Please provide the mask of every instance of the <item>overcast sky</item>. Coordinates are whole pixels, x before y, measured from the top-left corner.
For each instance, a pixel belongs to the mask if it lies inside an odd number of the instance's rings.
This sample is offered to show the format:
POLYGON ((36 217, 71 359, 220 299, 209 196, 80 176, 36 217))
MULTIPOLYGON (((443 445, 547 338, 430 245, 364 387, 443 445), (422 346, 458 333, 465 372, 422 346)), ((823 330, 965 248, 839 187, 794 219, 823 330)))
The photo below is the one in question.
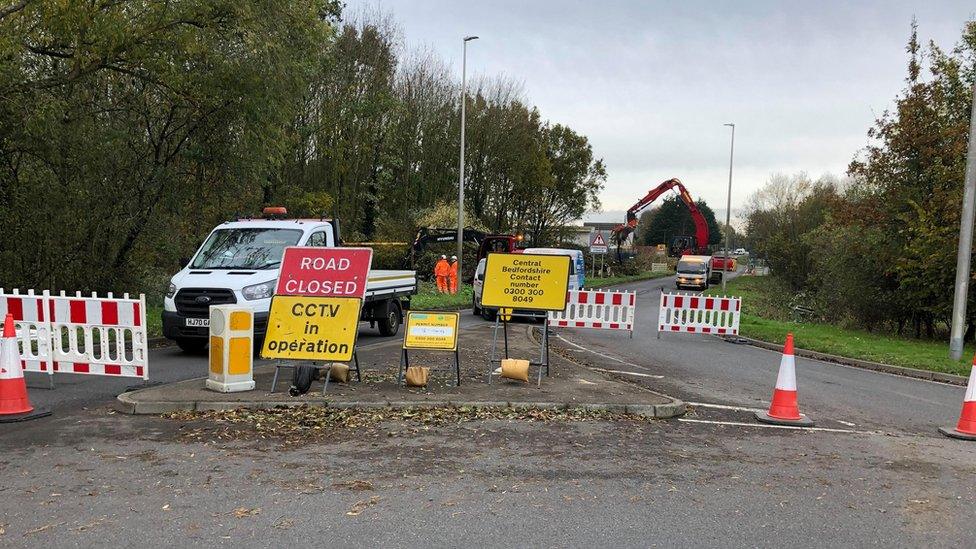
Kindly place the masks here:
POLYGON ((590 217, 614 220, 649 189, 671 176, 680 178, 694 196, 703 198, 724 217, 728 173, 729 131, 722 123, 736 122, 735 159, 732 202, 733 215, 773 172, 843 175, 854 153, 867 144, 866 131, 903 87, 907 60, 904 50, 913 15, 918 19, 920 39, 949 49, 958 41, 964 22, 976 16, 976 1, 758 2, 511 0, 347 0, 350 13, 368 6, 388 13, 400 24, 407 47, 431 47, 460 73, 461 36, 471 34, 481 37, 468 45, 468 75, 505 75, 523 84, 527 101, 539 107, 545 119, 566 124, 589 137, 597 156, 604 158, 609 177, 602 198, 604 214, 590 217))

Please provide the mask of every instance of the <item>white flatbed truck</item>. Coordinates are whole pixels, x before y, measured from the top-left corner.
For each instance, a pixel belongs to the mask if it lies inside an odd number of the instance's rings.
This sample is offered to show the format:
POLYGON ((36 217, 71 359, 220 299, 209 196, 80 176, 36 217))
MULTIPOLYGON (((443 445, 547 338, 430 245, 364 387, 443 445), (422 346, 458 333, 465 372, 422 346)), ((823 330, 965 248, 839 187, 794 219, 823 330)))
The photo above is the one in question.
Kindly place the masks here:
MULTIPOLYGON (((194 255, 171 279, 164 301, 162 316, 164 337, 176 342, 186 352, 199 352, 206 348, 209 337, 209 309, 211 305, 235 303, 248 304, 254 311, 254 332, 256 345, 260 344, 266 332, 271 299, 278 279, 283 252, 286 246, 319 246, 330 247, 341 245, 337 222, 326 219, 270 219, 264 218, 225 222, 215 228, 194 255)), ((409 298, 417 292, 416 272, 407 270, 371 270, 368 277, 361 319, 377 326, 381 335, 390 336, 397 334, 403 318, 403 311, 409 308, 409 298)))

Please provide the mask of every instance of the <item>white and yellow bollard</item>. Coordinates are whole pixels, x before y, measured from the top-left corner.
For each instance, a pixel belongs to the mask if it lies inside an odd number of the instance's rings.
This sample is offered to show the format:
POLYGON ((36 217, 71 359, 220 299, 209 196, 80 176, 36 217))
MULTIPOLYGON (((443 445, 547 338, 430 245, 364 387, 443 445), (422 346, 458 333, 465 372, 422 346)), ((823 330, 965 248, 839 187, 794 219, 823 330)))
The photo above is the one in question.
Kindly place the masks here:
POLYGON ((237 305, 215 305, 210 308, 210 331, 209 376, 206 382, 206 387, 211 390, 224 393, 253 390, 255 386, 253 378, 253 311, 249 307, 237 305))

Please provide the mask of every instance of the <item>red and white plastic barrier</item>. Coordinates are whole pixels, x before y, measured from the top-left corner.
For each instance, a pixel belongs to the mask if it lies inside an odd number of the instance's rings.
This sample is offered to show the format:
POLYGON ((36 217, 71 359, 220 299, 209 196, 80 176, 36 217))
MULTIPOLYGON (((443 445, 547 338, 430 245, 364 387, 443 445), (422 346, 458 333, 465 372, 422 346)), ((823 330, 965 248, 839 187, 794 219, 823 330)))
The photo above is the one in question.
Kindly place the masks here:
POLYGON ((53 374, 53 367, 51 355, 51 333, 48 310, 49 295, 47 291, 39 295, 30 290, 24 295, 15 289, 11 294, 6 294, 0 287, 0 318, 4 318, 8 313, 12 315, 16 328, 16 338, 19 345, 22 369, 26 371, 53 374))
POLYGON ((716 297, 693 295, 662 293, 660 305, 658 336, 663 332, 716 334, 721 335, 737 335, 739 330, 741 298, 733 297, 716 297))
POLYGON ((46 291, 39 295, 31 291, 22 295, 16 290, 7 295, 0 287, 0 314, 12 313, 16 322, 22 362, 26 371, 44 372, 52 375, 56 372, 141 378, 148 379, 148 344, 145 315, 146 310, 144 295, 131 299, 127 293, 120 299, 109 293, 105 298, 93 293, 89 298, 78 293, 71 297, 63 293, 53 296, 46 291))
POLYGON ((629 331, 633 335, 636 304, 636 292, 604 290, 569 290, 567 297, 567 307, 562 311, 549 311, 547 321, 549 326, 558 327, 585 328, 629 331))

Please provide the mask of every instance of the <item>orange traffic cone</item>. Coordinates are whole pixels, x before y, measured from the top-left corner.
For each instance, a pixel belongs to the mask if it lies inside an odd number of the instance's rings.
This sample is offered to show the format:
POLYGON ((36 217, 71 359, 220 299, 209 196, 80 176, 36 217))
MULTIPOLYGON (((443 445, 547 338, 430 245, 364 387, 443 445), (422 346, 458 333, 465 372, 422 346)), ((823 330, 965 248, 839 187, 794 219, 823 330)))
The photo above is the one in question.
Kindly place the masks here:
POLYGON ((26 420, 49 415, 50 411, 43 409, 36 410, 30 403, 24 378, 12 314, 7 314, 3 326, 3 336, 0 340, 0 423, 26 420))
POLYGON ((800 414, 798 407, 795 368, 793 333, 788 333, 786 340, 782 358, 770 408, 768 412, 756 412, 755 416, 758 421, 766 423, 781 425, 812 426, 814 421, 804 415, 800 414))
POLYGON ((974 357, 973 365, 967 387, 960 418, 957 425, 954 429, 950 427, 939 428, 939 432, 949 437, 967 440, 976 440, 976 357, 974 357))

